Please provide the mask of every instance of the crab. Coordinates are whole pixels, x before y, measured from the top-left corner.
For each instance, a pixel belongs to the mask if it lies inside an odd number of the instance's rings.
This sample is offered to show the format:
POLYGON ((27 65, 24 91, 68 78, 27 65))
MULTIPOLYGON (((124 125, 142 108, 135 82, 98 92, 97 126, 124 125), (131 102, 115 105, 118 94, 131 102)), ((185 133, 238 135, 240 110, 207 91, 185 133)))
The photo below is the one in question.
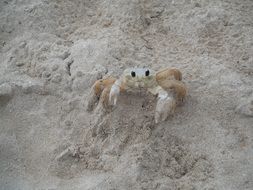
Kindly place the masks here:
POLYGON ((104 79, 97 80, 92 87, 88 102, 88 111, 94 110, 94 106, 98 101, 106 111, 111 107, 115 107, 117 104, 119 96, 123 93, 128 92, 148 91, 149 92, 157 97, 157 102, 155 110, 155 124, 166 120, 169 115, 173 115, 175 111, 177 105, 184 100, 187 91, 186 86, 182 81, 182 74, 179 69, 173 68, 168 68, 155 72, 154 70, 147 68, 127 68, 123 73, 118 79, 114 77, 108 77, 104 79))

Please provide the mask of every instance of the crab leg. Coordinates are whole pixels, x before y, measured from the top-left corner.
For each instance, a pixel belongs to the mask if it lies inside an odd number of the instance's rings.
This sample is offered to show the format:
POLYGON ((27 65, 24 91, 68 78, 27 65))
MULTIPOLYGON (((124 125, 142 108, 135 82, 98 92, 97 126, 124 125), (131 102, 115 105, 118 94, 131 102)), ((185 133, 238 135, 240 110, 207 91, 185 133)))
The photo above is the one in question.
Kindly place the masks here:
POLYGON ((181 71, 175 68, 171 68, 171 69, 168 68, 157 72, 156 75, 156 80, 157 82, 165 80, 172 80, 174 79, 180 81, 182 80, 182 73, 180 72, 181 71))
POLYGON ((92 111, 95 105, 98 101, 101 102, 104 107, 106 107, 107 104, 108 106, 108 100, 109 94, 111 87, 114 83, 116 80, 116 79, 112 77, 107 77, 109 78, 97 80, 92 87, 92 88, 88 97, 90 98, 88 100, 87 111, 92 111))
POLYGON ((185 84, 180 80, 182 80, 182 76, 181 72, 177 69, 164 69, 166 70, 159 71, 156 75, 156 81, 159 86, 156 90, 155 94, 158 94, 158 99, 156 107, 155 118, 155 122, 157 123, 166 120, 167 116, 175 112, 176 106, 178 101, 182 101, 185 98, 186 94, 186 88, 185 84))
POLYGON ((160 86, 167 91, 169 91, 174 90, 174 91, 176 94, 177 100, 183 100, 187 93, 186 86, 181 80, 182 80, 182 76, 181 72, 177 69, 164 69, 166 70, 159 71, 156 75, 156 80, 159 86, 160 86))

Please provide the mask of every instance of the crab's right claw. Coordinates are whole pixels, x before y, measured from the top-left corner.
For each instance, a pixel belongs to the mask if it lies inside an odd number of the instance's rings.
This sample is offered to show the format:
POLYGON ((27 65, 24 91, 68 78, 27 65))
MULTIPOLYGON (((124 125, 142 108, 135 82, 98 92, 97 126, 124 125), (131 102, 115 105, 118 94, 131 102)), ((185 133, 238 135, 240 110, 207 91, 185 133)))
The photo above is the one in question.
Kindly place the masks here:
POLYGON ((110 92, 109 99, 109 104, 115 106, 117 102, 118 97, 120 93, 120 88, 117 84, 113 84, 115 85, 112 85, 110 92))

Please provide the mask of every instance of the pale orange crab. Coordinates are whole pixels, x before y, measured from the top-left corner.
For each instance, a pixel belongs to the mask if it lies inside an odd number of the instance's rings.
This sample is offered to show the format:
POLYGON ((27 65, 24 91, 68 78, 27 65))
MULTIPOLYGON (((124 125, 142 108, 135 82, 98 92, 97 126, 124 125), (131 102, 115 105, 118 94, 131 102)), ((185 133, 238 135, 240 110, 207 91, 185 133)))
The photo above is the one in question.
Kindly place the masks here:
POLYGON ((166 69, 156 72, 151 69, 147 68, 127 68, 123 73, 119 79, 113 78, 115 77, 110 77, 96 81, 93 86, 91 92, 90 98, 88 102, 88 110, 92 110, 97 101, 106 109, 112 106, 116 106, 118 97, 121 93, 128 92, 133 92, 141 90, 145 90, 157 96, 158 100, 157 101, 155 113, 155 122, 157 123, 165 120, 169 115, 174 113, 177 104, 185 98, 186 94, 186 87, 182 81, 182 75, 179 70, 174 68, 170 69, 166 69))

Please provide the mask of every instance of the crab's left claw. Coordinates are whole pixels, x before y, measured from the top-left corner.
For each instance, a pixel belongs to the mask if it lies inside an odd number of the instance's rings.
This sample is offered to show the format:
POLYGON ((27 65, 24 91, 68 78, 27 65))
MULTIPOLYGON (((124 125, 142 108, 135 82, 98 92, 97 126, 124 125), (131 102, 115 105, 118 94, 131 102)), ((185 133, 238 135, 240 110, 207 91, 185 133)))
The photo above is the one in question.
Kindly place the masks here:
POLYGON ((166 120, 168 116, 174 114, 176 106, 176 101, 173 95, 174 94, 169 94, 165 91, 164 90, 160 90, 160 92, 158 94, 158 99, 155 112, 155 123, 158 123, 166 120))
POLYGON ((173 98, 169 97, 165 98, 166 99, 159 98, 156 106, 155 119, 155 123, 158 123, 166 120, 169 115, 171 114, 171 115, 175 112, 176 102, 173 98))

